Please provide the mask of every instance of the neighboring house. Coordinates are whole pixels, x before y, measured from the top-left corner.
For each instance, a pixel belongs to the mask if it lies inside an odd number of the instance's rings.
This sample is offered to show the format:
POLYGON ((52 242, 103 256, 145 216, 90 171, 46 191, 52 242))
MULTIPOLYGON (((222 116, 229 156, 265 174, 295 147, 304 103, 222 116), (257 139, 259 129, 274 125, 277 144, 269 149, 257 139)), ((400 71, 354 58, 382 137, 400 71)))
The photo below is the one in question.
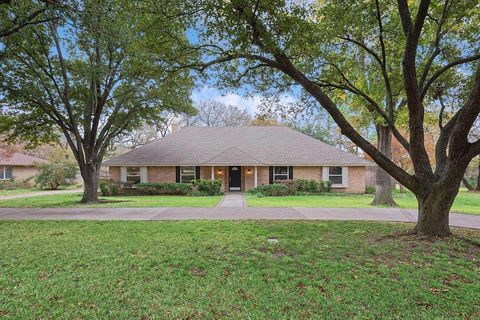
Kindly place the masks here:
POLYGON ((7 157, 0 158, 0 180, 8 180, 12 179, 19 180, 24 180, 33 176, 38 173, 38 169, 36 168, 36 164, 47 163, 47 161, 43 159, 35 157, 20 153, 15 153, 12 155, 7 157))
POLYGON ((114 158, 105 163, 109 168, 109 177, 117 181, 134 183, 145 182, 180 182, 187 183, 194 179, 221 179, 223 191, 246 191, 260 185, 273 183, 277 180, 300 179, 332 180, 335 192, 363 193, 365 189, 365 168, 374 164, 287 127, 252 127, 187 127, 177 132, 114 158))

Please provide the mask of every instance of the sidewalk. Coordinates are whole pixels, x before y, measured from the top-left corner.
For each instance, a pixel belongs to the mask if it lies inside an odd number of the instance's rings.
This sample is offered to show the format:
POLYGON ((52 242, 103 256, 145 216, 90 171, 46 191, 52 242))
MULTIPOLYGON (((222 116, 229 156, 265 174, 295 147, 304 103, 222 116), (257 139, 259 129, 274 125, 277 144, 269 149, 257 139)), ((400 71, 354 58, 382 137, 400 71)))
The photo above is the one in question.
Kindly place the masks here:
POLYGON ((240 193, 228 193, 230 194, 225 194, 219 204, 219 207, 226 208, 239 208, 246 207, 246 203, 245 199, 244 194, 240 193))

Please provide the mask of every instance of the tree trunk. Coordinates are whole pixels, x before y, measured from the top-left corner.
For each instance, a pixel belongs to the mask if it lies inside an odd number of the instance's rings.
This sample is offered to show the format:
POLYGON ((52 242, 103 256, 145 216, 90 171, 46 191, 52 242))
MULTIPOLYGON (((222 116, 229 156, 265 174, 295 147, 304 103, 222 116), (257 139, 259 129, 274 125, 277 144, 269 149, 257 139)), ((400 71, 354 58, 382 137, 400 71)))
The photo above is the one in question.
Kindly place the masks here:
MULTIPOLYGON (((376 174, 376 184, 375 197, 371 204, 374 205, 390 206, 391 207, 397 206, 393 198, 393 189, 394 185, 391 176, 385 171, 379 167, 377 167, 376 174)), ((379 151, 381 152, 391 160, 392 154, 392 134, 389 127, 385 126, 377 125, 376 128, 377 132, 378 146, 379 151)))
POLYGON ((431 185, 423 195, 417 195, 418 207, 418 219, 414 231, 418 236, 436 236, 441 237, 448 236, 451 234, 449 226, 449 212, 459 191, 461 182, 464 172, 458 173, 458 170, 456 175, 452 173, 447 175, 449 178, 444 179, 442 183, 436 182, 431 185))
POLYGON ((480 191, 480 155, 479 157, 479 162, 477 171, 478 175, 477 176, 477 183, 476 190, 479 191, 480 191))
POLYGON ((468 178, 467 180, 464 176, 464 178, 462 178, 463 185, 467 188, 468 191, 472 191, 474 190, 473 186, 469 183, 468 178))
POLYGON ((98 202, 98 188, 100 171, 99 169, 99 165, 93 165, 88 165, 81 169, 81 173, 84 183, 84 191, 83 196, 81 202, 84 203, 93 203, 98 202))

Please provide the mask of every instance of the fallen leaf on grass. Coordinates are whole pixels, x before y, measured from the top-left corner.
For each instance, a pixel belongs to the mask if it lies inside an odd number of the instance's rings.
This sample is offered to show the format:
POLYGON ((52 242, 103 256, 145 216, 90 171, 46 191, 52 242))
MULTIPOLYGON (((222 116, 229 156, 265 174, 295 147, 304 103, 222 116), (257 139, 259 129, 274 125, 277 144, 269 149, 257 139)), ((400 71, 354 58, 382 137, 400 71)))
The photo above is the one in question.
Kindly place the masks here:
POLYGON ((207 272, 204 270, 196 268, 193 268, 188 271, 194 275, 202 277, 206 276, 207 272))
POLYGON ((433 294, 437 295, 438 294, 444 293, 449 291, 449 289, 447 288, 430 288, 430 292, 433 294))

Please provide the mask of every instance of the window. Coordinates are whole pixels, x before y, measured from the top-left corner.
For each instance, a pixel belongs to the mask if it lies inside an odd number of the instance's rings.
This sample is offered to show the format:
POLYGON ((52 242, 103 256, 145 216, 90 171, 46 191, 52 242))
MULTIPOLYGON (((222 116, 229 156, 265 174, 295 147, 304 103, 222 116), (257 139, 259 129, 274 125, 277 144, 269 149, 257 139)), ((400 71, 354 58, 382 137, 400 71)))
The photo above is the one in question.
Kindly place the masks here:
POLYGON ((273 180, 288 180, 289 174, 289 170, 288 166, 276 166, 274 167, 273 176, 273 180))
POLYGON ((191 181, 196 179, 196 170, 195 166, 183 166, 181 167, 180 168, 180 182, 183 183, 191 183, 191 181))
POLYGON ((343 185, 343 168, 341 167, 329 167, 329 171, 328 180, 330 180, 331 181, 333 185, 343 185))
POLYGON ((12 179, 12 167, 10 166, 0 166, 0 180, 5 180, 12 179))
POLYGON ((126 181, 129 183, 136 184, 141 182, 141 180, 140 167, 127 167, 126 170, 126 181))

